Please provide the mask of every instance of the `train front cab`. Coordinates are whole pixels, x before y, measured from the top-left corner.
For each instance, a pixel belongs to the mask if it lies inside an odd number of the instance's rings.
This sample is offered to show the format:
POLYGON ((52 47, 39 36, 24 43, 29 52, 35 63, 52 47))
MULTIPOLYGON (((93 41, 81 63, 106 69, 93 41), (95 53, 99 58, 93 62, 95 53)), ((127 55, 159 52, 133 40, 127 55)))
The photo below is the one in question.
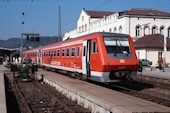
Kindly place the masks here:
POLYGON ((121 80, 122 78, 135 79, 136 74, 138 66, 138 62, 133 44, 132 40, 131 40, 130 36, 122 34, 104 33, 92 36, 96 38, 92 39, 86 40, 83 41, 82 67, 83 74, 85 78, 100 82, 112 82, 116 80, 121 80))

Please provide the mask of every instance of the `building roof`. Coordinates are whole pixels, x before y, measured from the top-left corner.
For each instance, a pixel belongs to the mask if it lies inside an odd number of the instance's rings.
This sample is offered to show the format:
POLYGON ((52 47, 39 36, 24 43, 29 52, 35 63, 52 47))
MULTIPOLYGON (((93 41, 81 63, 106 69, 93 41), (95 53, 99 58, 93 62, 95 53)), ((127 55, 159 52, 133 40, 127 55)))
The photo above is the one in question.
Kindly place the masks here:
POLYGON ((119 13, 120 16, 125 15, 134 15, 149 16, 157 16, 166 17, 170 17, 170 13, 157 10, 151 9, 146 9, 138 8, 134 8, 132 9, 120 12, 119 13))
POLYGON ((6 51, 15 51, 20 49, 18 48, 13 49, 0 47, 0 51, 3 51, 1 50, 6 51))
POLYGON ((108 16, 114 14, 116 12, 112 12, 100 11, 96 11, 84 10, 87 14, 88 15, 92 18, 103 18, 104 16, 108 16))
MULTIPOLYGON (((143 16, 155 16, 166 17, 170 17, 170 13, 168 12, 161 11, 152 9, 135 8, 132 8, 132 9, 120 12, 118 12, 119 14, 119 16, 128 15, 135 15, 140 16, 138 15, 143 16)), ((103 18, 104 16, 108 16, 113 14, 117 12, 98 11, 87 10, 83 9, 87 14, 88 15, 92 17, 90 18, 103 18)))
MULTIPOLYGON (((150 35, 146 35, 134 42, 134 45, 136 49, 146 48, 155 49, 163 49, 164 42, 164 38, 163 35, 157 34, 154 34, 150 35)), ((170 38, 167 38, 167 48, 170 49, 170 38)))

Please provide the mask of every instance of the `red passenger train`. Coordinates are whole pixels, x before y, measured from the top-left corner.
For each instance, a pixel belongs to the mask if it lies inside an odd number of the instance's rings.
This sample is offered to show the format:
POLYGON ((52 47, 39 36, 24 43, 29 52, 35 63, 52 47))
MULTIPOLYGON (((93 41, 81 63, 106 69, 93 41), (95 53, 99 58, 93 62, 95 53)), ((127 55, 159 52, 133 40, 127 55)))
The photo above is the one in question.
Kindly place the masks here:
POLYGON ((132 39, 129 35, 112 33, 100 32, 96 33, 94 33, 65 41, 48 45, 30 50, 26 51, 24 51, 24 59, 26 59, 31 58, 33 62, 45 67, 62 70, 69 72, 84 78, 85 79, 89 79, 94 81, 103 82, 112 82, 119 79, 126 78, 134 78, 137 72, 138 67, 139 63, 137 58, 136 55, 132 39))

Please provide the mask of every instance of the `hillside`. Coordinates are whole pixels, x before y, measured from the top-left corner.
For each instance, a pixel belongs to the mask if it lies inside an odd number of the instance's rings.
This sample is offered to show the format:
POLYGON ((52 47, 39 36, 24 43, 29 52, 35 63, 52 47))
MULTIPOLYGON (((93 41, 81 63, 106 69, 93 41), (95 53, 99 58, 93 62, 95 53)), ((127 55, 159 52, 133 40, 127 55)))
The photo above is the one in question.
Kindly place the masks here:
MULTIPOLYGON (((32 47, 33 48, 46 45, 49 44, 57 42, 57 37, 47 37, 43 36, 45 37, 40 37, 40 41, 35 42, 37 41, 32 41, 24 39, 23 40, 23 45, 25 48, 32 47)), ((11 38, 7 40, 0 40, 0 47, 8 48, 12 48, 10 49, 15 48, 19 48, 21 44, 21 39, 19 38, 11 38)))

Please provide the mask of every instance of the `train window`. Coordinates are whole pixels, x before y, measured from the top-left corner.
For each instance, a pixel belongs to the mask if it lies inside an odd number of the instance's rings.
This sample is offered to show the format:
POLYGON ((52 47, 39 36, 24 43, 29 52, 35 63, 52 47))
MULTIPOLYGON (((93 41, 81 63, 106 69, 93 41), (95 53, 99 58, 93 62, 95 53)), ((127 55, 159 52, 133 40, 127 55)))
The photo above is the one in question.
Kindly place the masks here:
POLYGON ((70 48, 67 48, 66 51, 66 56, 69 57, 70 52, 70 48))
POLYGON ((79 58, 80 54, 80 47, 77 47, 77 55, 79 58))
POLYGON ((75 47, 72 48, 71 56, 75 56, 75 47))
POLYGON ((49 50, 48 54, 49 52, 48 56, 50 56, 51 52, 49 50))
POLYGON ((65 54, 65 48, 62 48, 62 56, 66 55, 65 54))
POLYGON ((96 40, 92 40, 92 52, 93 54, 97 54, 98 52, 98 50, 96 40))
POLYGON ((130 51, 131 53, 129 44, 128 40, 122 40, 118 39, 120 40, 117 39, 116 40, 106 41, 105 42, 106 48, 108 53, 114 53, 112 52, 117 53, 121 53, 125 52, 130 53, 130 51))
POLYGON ((46 51, 46 57, 48 57, 48 51, 46 51))
POLYGON ((51 56, 55 55, 53 53, 53 49, 51 52, 51 56))
POLYGON ((55 49, 53 55, 54 53, 54 57, 56 57, 56 51, 55 49))
POLYGON ((128 56, 128 58, 132 57, 131 53, 130 44, 129 44, 127 36, 123 37, 125 36, 121 37, 114 37, 116 38, 112 37, 104 37, 104 41, 106 48, 106 50, 108 54, 109 58, 118 58, 122 57, 123 58, 127 58, 128 56))
POLYGON ((83 49, 83 56, 87 55, 86 54, 86 46, 84 46, 83 49))
POLYGON ((57 53, 58 58, 60 55, 60 50, 58 48, 57 53))

